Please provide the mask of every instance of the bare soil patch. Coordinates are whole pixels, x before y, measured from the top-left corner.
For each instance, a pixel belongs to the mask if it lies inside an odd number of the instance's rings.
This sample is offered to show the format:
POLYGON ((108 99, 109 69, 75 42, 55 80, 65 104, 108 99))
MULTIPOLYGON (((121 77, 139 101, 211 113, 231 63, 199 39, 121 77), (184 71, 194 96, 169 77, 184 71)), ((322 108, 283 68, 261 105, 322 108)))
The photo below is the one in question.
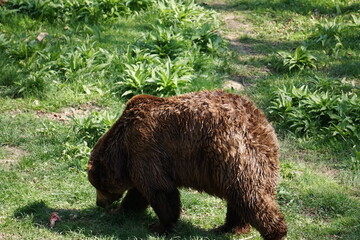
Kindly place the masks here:
MULTIPOLYGON (((67 123, 68 122, 76 115, 81 117, 86 116, 92 112, 95 111, 100 111, 104 109, 104 108, 92 103, 87 103, 78 106, 62 108, 57 112, 50 112, 42 110, 35 111, 35 114, 39 117, 48 119, 54 121, 67 123)), ((8 114, 13 117, 15 117, 19 114, 23 113, 24 112, 18 109, 14 109, 16 110, 12 110, 5 112, 8 114)))
POLYGON ((18 147, 12 146, 3 146, 1 147, 5 154, 5 158, 4 156, 1 160, 0 158, 0 165, 5 166, 10 166, 14 165, 23 157, 28 155, 30 154, 26 151, 18 147))
POLYGON ((37 110, 36 115, 40 117, 44 117, 50 120, 61 122, 69 122, 75 115, 80 116, 80 117, 85 116, 94 111, 99 111, 103 109, 101 107, 91 103, 86 103, 88 104, 83 104, 79 106, 75 107, 71 107, 63 108, 58 112, 54 112, 38 111, 37 110))

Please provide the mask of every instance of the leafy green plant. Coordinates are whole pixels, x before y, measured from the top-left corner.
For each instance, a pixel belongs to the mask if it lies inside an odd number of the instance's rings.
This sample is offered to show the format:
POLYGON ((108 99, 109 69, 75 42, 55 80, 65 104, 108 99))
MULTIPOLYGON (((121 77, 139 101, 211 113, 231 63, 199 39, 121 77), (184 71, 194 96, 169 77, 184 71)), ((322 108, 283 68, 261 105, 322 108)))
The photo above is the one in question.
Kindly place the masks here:
POLYGON ((48 69, 44 68, 43 67, 40 71, 36 72, 30 72, 27 77, 16 82, 15 83, 18 87, 17 91, 17 95, 24 96, 35 96, 41 98, 44 96, 44 92, 51 87, 51 78, 53 75, 52 71, 45 71, 48 69))
POLYGON ((316 22, 315 26, 317 30, 318 39, 315 41, 320 42, 321 42, 322 46, 326 46, 329 42, 334 40, 339 37, 340 37, 346 26, 339 18, 335 17, 335 18, 331 20, 325 19, 321 22, 316 22))
POLYGON ((194 27, 186 28, 184 30, 184 35, 186 38, 191 40, 196 47, 200 48, 200 50, 206 52, 215 53, 220 51, 225 48, 225 43, 218 33, 214 28, 212 24, 208 23, 209 24, 205 24, 198 28, 192 28, 194 27))
POLYGON ((131 47, 133 48, 128 47, 128 48, 125 54, 123 54, 117 61, 120 63, 118 64, 121 68, 121 64, 125 62, 125 63, 130 64, 134 64, 144 62, 148 64, 157 63, 159 63, 161 60, 159 56, 160 55, 149 53, 147 49, 142 49, 138 47, 131 47))
POLYGON ((213 11, 204 11, 204 9, 191 0, 190 1, 168 0, 158 0, 154 6, 155 10, 160 11, 158 22, 160 25, 169 27, 172 26, 181 28, 192 27, 201 27, 203 24, 211 22, 213 24, 218 24, 216 20, 216 13, 213 11))
POLYGON ((111 127, 116 120, 119 115, 111 113, 107 111, 100 112, 94 111, 92 113, 84 117, 79 116, 75 114, 73 118, 72 128, 74 135, 78 141, 82 142, 86 142, 87 146, 92 147, 105 132, 109 128, 111 127))
POLYGON ((63 146, 62 159, 66 161, 69 168, 78 171, 83 171, 86 169, 86 165, 90 155, 91 149, 102 135, 111 127, 118 118, 118 114, 112 113, 108 111, 104 111, 100 112, 94 111, 89 114, 85 116, 80 116, 74 113, 74 117, 72 119, 71 125, 69 129, 71 133, 66 141, 63 146))
POLYGON ((204 9, 196 4, 192 1, 180 1, 173 0, 169 1, 157 1, 157 5, 153 6, 160 10, 160 16, 157 24, 163 28, 166 27, 177 36, 180 36, 186 40, 188 40, 183 47, 183 51, 189 48, 199 47, 203 51, 211 52, 213 53, 221 47, 219 46, 224 46, 224 42, 217 32, 219 24, 216 18, 216 13, 212 11, 204 11, 204 9))
POLYGON ((167 58, 174 59, 178 56, 183 52, 187 50, 191 47, 191 42, 185 39, 183 35, 172 28, 155 27, 154 31, 148 34, 143 37, 144 40, 139 44, 140 48, 147 49, 150 53, 155 54, 163 58, 167 58))
POLYGON ((282 51, 278 53, 282 59, 283 65, 283 66, 288 68, 289 71, 301 71, 305 69, 316 68, 315 60, 316 61, 317 60, 315 56, 310 53, 304 46, 298 46, 293 53, 286 52, 282 51))
POLYGON ((149 80, 151 76, 151 73, 149 68, 148 68, 146 63, 140 62, 141 63, 131 64, 124 64, 125 68, 125 69, 119 80, 116 84, 119 87, 115 90, 120 92, 121 93, 121 97, 130 97, 138 94, 142 94, 146 92, 145 85, 146 87, 147 80, 149 80))
POLYGON ((1 33, 0 36, 0 50, 4 51, 5 48, 6 50, 6 48, 11 42, 11 40, 7 39, 6 35, 3 33, 1 33))
POLYGON ((153 5, 153 0, 143 0, 139 1, 129 0, 97 0, 93 1, 87 0, 82 0, 78 1, 72 0, 57 0, 53 1, 47 0, 15 0, 8 3, 7 6, 10 9, 16 9, 20 12, 28 15, 36 19, 45 19, 49 21, 67 21, 65 22, 74 21, 97 22, 102 19, 113 18, 128 14, 132 11, 137 11, 153 5))
POLYGON ((342 21, 338 19, 340 18, 335 17, 334 19, 330 20, 326 19, 322 22, 317 22, 315 25, 317 30, 316 30, 318 37, 316 41, 321 43, 322 47, 329 49, 327 53, 334 55, 337 59, 340 49, 344 47, 343 46, 342 39, 341 41, 342 36, 347 29, 348 28, 348 24, 346 24, 342 21))
POLYGON ((89 159, 91 149, 88 145, 86 141, 83 141, 82 143, 76 144, 68 142, 64 143, 64 148, 62 153, 62 157, 68 164, 69 168, 74 169, 78 171, 83 171, 86 169, 86 165, 89 159))
POLYGON ((187 61, 180 61, 172 62, 169 58, 164 64, 156 67, 152 72, 152 77, 145 81, 150 85, 149 88, 154 88, 152 87, 154 84, 156 95, 162 96, 176 95, 182 93, 184 88, 190 83, 194 76, 192 68, 187 66, 187 61))
POLYGON ((21 37, 24 40, 22 41, 11 40, 8 42, 9 46, 5 51, 6 53, 14 58, 19 60, 23 60, 30 57, 36 52, 40 50, 40 47, 38 43, 34 40, 29 40, 25 32, 21 37))
POLYGON ((22 0, 16 0, 8 3, 7 7, 11 9, 16 9, 20 12, 23 13, 28 14, 32 17, 38 18, 40 19, 45 18, 51 20, 56 19, 58 12, 56 11, 57 7, 61 12, 62 6, 61 2, 57 1, 43 0, 45 1, 39 0, 34 0, 30 1, 22 0))
POLYGON ((320 42, 325 51, 329 54, 334 56, 338 59, 339 52, 342 48, 351 46, 352 45, 347 43, 349 39, 353 39, 358 37, 358 33, 360 28, 359 19, 356 15, 352 15, 350 20, 343 17, 335 17, 332 19, 323 18, 319 20, 315 21, 315 28, 316 28, 315 32, 316 42, 320 42))
POLYGON ((351 93, 354 89, 354 87, 346 81, 346 78, 341 79, 337 78, 328 78, 320 77, 316 75, 313 75, 308 83, 308 86, 311 90, 321 92, 326 92, 327 91, 337 95, 347 92, 351 93))
POLYGON ((120 92, 122 97, 130 97, 139 94, 152 94, 160 96, 167 96, 181 93, 186 86, 190 83, 193 76, 193 69, 187 65, 187 62, 183 60, 171 61, 171 58, 163 61, 155 61, 151 63, 147 63, 146 61, 140 62, 133 64, 125 64, 125 68, 120 80, 115 83, 119 86, 116 91, 120 92))
POLYGON ((18 97, 22 95, 19 92, 20 87, 18 83, 20 82, 26 77, 24 73, 17 68, 12 61, 10 62, 6 62, 5 59, 6 59, 1 53, 0 56, 0 73, 1 71, 0 78, 0 95, 3 96, 18 97))
MULTIPOLYGON (((152 26, 153 30, 149 33, 144 35, 139 43, 135 46, 128 49, 126 54, 122 57, 115 59, 115 64, 119 66, 120 72, 120 76, 116 82, 117 87, 114 91, 119 93, 123 97, 127 98, 137 94, 145 93, 161 96, 167 96, 181 93, 189 90, 193 79, 206 79, 206 74, 214 69, 217 54, 222 50, 219 49, 225 49, 225 44, 215 30, 215 18, 213 18, 213 12, 206 11, 191 1, 184 2, 172 0, 173 1, 156 1, 152 9, 160 9, 160 16, 156 25, 152 26), (214 22, 208 22, 211 18, 214 22), (214 56, 208 56, 209 52, 214 56)), ((212 82, 211 77, 208 76, 208 82, 212 82)))
MULTIPOLYGON (((347 164, 351 170, 357 173, 360 173, 360 151, 358 151, 354 150, 354 156, 351 157, 347 164)), ((356 147, 355 145, 354 148, 356 147)))
POLYGON ((126 6, 130 9, 134 11, 137 11, 145 9, 153 5, 155 1, 156 0, 126 0, 125 3, 126 6))
POLYGON ((307 86, 295 87, 295 86, 280 88, 277 90, 269 108, 269 112, 270 116, 277 120, 280 126, 293 132, 300 135, 316 135, 326 137, 339 138, 346 142, 356 142, 360 140, 360 132, 358 127, 360 123, 359 98, 354 92, 342 93, 316 90, 310 91, 307 86))

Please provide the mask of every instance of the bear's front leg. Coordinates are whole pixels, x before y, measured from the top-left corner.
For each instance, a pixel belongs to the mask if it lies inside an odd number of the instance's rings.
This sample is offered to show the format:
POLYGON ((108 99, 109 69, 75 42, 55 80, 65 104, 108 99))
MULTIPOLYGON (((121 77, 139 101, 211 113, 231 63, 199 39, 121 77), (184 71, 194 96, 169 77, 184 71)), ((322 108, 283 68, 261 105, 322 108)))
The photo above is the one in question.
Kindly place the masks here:
POLYGON ((158 217, 160 223, 151 225, 150 228, 151 231, 161 235, 164 234, 168 234, 171 232, 179 218, 181 209, 180 196, 179 190, 175 188, 170 190, 157 191, 150 196, 150 205, 154 210, 158 217))
POLYGON ((129 190, 128 191, 126 195, 122 201, 120 206, 118 210, 120 212, 126 212, 124 213, 131 212, 141 212, 145 211, 149 204, 148 200, 143 196, 144 195, 137 190, 139 189, 133 188, 129 190))

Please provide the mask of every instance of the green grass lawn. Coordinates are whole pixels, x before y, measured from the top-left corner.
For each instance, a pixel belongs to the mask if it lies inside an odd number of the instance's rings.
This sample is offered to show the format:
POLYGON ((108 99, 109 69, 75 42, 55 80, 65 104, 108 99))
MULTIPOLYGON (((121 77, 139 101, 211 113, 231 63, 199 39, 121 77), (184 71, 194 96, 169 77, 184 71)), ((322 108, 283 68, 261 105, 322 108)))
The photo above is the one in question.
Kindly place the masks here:
POLYGON ((262 239, 256 230, 245 236, 225 235, 217 236, 208 231, 224 223, 225 203, 220 199, 188 189, 182 189, 182 215, 174 233, 166 238, 151 234, 147 227, 158 219, 150 208, 145 214, 121 215, 110 215, 95 205, 95 190, 87 180, 86 165, 91 147, 121 113, 125 103, 131 96, 141 93, 168 96, 186 92, 221 88, 227 80, 235 80, 245 86, 245 91, 227 90, 245 95, 263 109, 276 128, 281 144, 281 178, 278 190, 278 201, 289 228, 288 239, 339 239, 354 240, 360 238, 360 104, 359 96, 360 80, 360 4, 353 0, 331 1, 230 0, 216 1, 156 1, 151 0, 135 1, 10 0, 0 8, 0 239, 239 239, 243 238, 262 239), (52 228, 48 225, 51 212, 58 212, 62 219, 52 228), (37 40, 39 33, 46 33, 45 39, 37 40))

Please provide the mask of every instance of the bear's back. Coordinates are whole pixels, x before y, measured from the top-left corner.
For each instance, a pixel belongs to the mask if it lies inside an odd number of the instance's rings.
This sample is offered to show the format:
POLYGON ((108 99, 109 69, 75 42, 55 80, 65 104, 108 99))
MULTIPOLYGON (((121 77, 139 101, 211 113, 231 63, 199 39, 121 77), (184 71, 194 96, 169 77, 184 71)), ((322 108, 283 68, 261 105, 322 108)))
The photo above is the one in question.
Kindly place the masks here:
MULTIPOLYGON (((240 173, 246 169, 254 169, 259 177, 264 168, 272 168, 267 173, 275 173, 278 168, 278 143, 274 131, 262 111, 256 108, 254 104, 240 96, 220 91, 205 91, 192 93, 166 98, 161 98, 144 95, 137 96, 129 101, 123 115, 126 119, 127 139, 128 150, 134 159, 145 158, 151 166, 159 166, 181 186, 192 187, 218 196, 223 194, 223 184, 228 186, 233 179, 241 179, 240 173)), ((245 174, 246 178, 252 174, 245 174)))
POLYGON ((133 98, 129 101, 122 117, 129 140, 133 136, 147 141, 158 142, 163 142, 168 145, 173 144, 173 149, 194 148, 203 148, 210 144, 217 145, 218 148, 223 146, 228 147, 236 147, 240 151, 244 148, 253 148, 259 151, 267 152, 272 151, 274 155, 278 155, 278 142, 273 128, 266 118, 264 113, 260 110, 252 103, 241 96, 221 91, 203 91, 166 98, 162 98, 146 95, 140 95, 133 98))

